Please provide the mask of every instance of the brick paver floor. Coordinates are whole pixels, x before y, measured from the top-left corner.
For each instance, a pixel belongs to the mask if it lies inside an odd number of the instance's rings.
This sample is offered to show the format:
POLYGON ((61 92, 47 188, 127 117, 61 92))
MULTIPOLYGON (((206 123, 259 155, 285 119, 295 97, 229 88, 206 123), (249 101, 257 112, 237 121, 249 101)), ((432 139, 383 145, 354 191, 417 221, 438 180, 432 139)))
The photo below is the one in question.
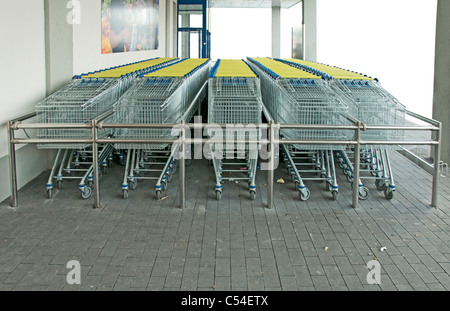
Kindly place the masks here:
POLYGON ((371 181, 367 183, 372 195, 356 209, 351 208, 351 186, 339 172, 340 193, 334 202, 322 182, 306 182, 311 191, 311 198, 305 202, 299 200, 293 184, 288 178, 283 164, 275 171, 275 178, 285 178, 286 184, 275 184, 273 209, 266 208, 266 172, 258 171, 256 200, 250 202, 247 183, 225 182, 221 201, 216 200, 214 192, 214 172, 205 160, 194 160, 187 170, 187 208, 178 209, 178 172, 170 184, 164 200, 156 201, 153 181, 141 181, 127 200, 122 199, 121 187, 123 168, 116 163, 100 181, 102 209, 92 209, 93 199, 82 200, 75 180, 64 182, 62 190, 55 190, 52 200, 46 197, 45 187, 48 171, 42 174, 19 191, 19 208, 11 209, 8 200, 0 204, 0 290, 281 290, 285 291, 312 290, 450 290, 450 177, 441 178, 438 209, 431 207, 431 176, 395 152, 390 152, 397 188, 394 200, 388 202, 371 181), (74 259, 80 263, 81 285, 68 285, 67 276, 73 269, 66 264, 74 259), (367 266, 373 260, 379 263, 381 284, 369 284, 368 278, 377 266, 367 266))

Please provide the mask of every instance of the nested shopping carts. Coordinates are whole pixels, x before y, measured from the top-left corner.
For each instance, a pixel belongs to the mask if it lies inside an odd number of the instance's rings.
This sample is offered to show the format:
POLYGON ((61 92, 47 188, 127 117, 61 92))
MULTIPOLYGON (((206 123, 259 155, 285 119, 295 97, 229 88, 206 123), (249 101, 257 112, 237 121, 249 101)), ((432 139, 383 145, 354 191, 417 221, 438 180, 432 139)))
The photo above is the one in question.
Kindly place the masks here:
MULTIPOLYGON (((167 58, 158 58, 122 66, 74 77, 71 83, 60 89, 35 106, 37 123, 52 124, 63 123, 78 124, 89 123, 102 114, 112 109, 112 106, 127 89, 138 71, 147 70, 153 70, 164 64, 175 60, 167 58)), ((90 197, 92 190, 91 186, 93 182, 93 160, 97 156, 92 154, 91 144, 81 144, 69 142, 56 142, 52 143, 38 144, 39 149, 56 149, 57 151, 53 166, 46 186, 48 197, 51 198, 54 185, 53 181, 56 180, 58 188, 62 187, 63 180, 77 178, 81 179, 78 186, 81 192, 81 196, 86 199, 90 197)), ((88 139, 92 137, 91 129, 76 128, 72 129, 59 129, 50 127, 38 130, 37 138, 52 139, 63 141, 70 139, 88 139)), ((99 164, 103 172, 111 162, 112 146, 107 144, 100 147, 99 164)), ((112 134, 104 131, 100 134, 105 137, 112 134)))
MULTIPOLYGON (((326 78, 331 87, 349 107, 349 114, 356 119, 367 125, 386 126, 405 126, 406 108, 381 86, 378 80, 358 73, 322 64, 292 59, 282 61, 293 66, 316 72, 326 78)), ((393 199, 395 186, 388 155, 388 150, 396 147, 391 145, 383 145, 381 141, 398 140, 404 139, 404 131, 398 130, 371 130, 361 132, 361 139, 371 141, 379 141, 380 144, 364 146, 361 150, 360 157, 361 167, 362 179, 374 179, 376 188, 384 192, 386 199, 393 199)), ((351 147, 347 149, 336 152, 336 157, 348 180, 353 183, 353 165, 352 160, 355 156, 351 147)), ((366 198, 370 195, 367 188, 363 187, 364 193, 360 198, 366 198)), ((363 183, 359 180, 361 188, 363 183)))
MULTIPOLYGON (((259 75, 261 80, 263 100, 275 121, 284 124, 329 125, 346 125, 350 122, 346 116, 348 108, 339 98, 322 77, 312 72, 308 72, 268 58, 248 58, 252 66, 259 75)), ((303 181, 312 180, 326 181, 327 189, 331 192, 333 200, 337 198, 339 188, 337 182, 334 161, 334 150, 342 149, 342 146, 324 143, 320 145, 314 144, 305 144, 281 145, 283 156, 288 173, 295 184, 301 200, 307 200, 310 196, 310 191, 303 181)), ((346 130, 314 129, 282 129, 279 136, 289 140, 329 141, 336 140, 349 140, 352 133, 346 130)))
POLYGON ((239 143, 243 141, 255 141, 260 138, 260 129, 256 128, 262 123, 262 108, 259 78, 244 60, 232 60, 218 59, 209 76, 208 109, 208 124, 228 124, 232 125, 225 128, 210 128, 207 132, 208 136, 221 142, 210 145, 210 159, 214 167, 216 182, 215 188, 216 198, 221 199, 224 180, 235 181, 244 180, 248 182, 249 187, 250 199, 254 201, 256 194, 256 186, 255 181, 258 162, 258 152, 259 148, 257 143, 239 143))
MULTIPOLYGON (((183 120, 188 122, 194 114, 196 106, 191 108, 191 103, 207 79, 209 71, 209 59, 184 59, 163 68, 144 75, 135 80, 133 84, 114 106, 113 122, 117 123, 142 124, 175 124, 183 120)), ((156 180, 156 197, 160 199, 177 168, 177 160, 178 146, 166 143, 139 144, 129 143, 119 143, 114 146, 119 149, 126 149, 127 153, 124 176, 122 184, 122 192, 125 199, 129 197, 129 190, 134 190, 137 186, 138 180, 147 179, 156 180)), ((137 139, 173 139, 173 129, 167 128, 122 128, 116 134, 116 138, 137 139)))

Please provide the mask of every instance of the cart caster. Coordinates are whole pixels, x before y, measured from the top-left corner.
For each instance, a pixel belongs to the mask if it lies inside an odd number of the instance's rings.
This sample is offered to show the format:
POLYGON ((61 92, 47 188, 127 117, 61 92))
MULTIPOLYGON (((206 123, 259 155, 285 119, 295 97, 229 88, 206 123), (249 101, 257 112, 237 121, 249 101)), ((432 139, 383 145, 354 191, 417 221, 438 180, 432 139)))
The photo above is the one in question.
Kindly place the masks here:
POLYGON ((120 156, 119 159, 119 163, 121 166, 125 166, 126 164, 126 160, 125 156, 120 156))
POLYGON ((123 191, 122 189, 123 199, 128 199, 129 195, 129 193, 127 189, 124 189, 123 191))
POLYGON ((52 191, 53 193, 52 189, 47 189, 47 195, 48 199, 51 199, 52 197, 52 191))
POLYGON ((338 192, 336 191, 332 191, 331 194, 332 194, 332 198, 334 201, 338 199, 337 198, 338 192))
POLYGON ((58 180, 57 182, 57 186, 60 191, 62 188, 63 181, 62 180, 58 180))
POLYGON ((81 197, 84 199, 89 199, 92 194, 92 188, 88 186, 85 186, 83 190, 81 192, 81 197))
POLYGON ((167 176, 166 174, 167 178, 167 181, 170 182, 172 181, 172 175, 173 177, 172 172, 167 172, 167 176))
POLYGON ((375 184, 376 188, 380 191, 385 191, 387 187, 386 182, 384 179, 376 179, 375 184))
POLYGON ((359 195, 359 199, 362 200, 367 200, 369 198, 370 194, 369 189, 367 187, 363 186, 361 188, 360 186, 359 195))
POLYGON ((345 172, 347 181, 350 182, 354 181, 353 180, 353 177, 348 174, 346 173, 348 172, 345 172))
POLYGON ((105 175, 107 174, 107 163, 105 166, 104 164, 101 168, 101 173, 105 175))
POLYGON ((157 190, 156 193, 156 198, 159 200, 161 200, 162 196, 162 191, 161 190, 157 190))
POLYGON ((251 201, 255 200, 256 196, 256 192, 252 190, 250 192, 250 200, 253 200, 251 201))
POLYGON ((221 191, 217 190, 216 191, 216 198, 219 202, 221 199, 221 191))
POLYGON ((388 190, 388 189, 387 187, 384 191, 385 198, 388 200, 390 200, 394 198, 394 191, 392 190, 388 190))
POLYGON ((135 190, 137 187, 137 181, 135 180, 130 180, 129 185, 129 186, 131 190, 135 190))
POLYGON ((310 190, 308 188, 304 188, 306 189, 300 190, 299 196, 301 201, 305 201, 309 199, 310 197, 310 190))

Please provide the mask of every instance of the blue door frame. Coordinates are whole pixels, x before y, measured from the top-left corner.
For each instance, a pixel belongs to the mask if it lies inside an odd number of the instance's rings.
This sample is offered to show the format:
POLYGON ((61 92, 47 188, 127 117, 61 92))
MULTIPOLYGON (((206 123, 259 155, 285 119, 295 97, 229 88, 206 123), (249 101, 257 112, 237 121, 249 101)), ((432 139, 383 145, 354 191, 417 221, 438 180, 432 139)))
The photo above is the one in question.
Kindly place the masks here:
POLYGON ((193 31, 198 32, 200 28, 180 27, 178 22, 179 18, 178 19, 179 13, 179 5, 202 5, 202 17, 201 40, 201 58, 210 58, 210 34, 207 28, 207 0, 178 0, 177 5, 177 56, 179 57, 178 53, 179 39, 179 32, 188 32, 193 31))

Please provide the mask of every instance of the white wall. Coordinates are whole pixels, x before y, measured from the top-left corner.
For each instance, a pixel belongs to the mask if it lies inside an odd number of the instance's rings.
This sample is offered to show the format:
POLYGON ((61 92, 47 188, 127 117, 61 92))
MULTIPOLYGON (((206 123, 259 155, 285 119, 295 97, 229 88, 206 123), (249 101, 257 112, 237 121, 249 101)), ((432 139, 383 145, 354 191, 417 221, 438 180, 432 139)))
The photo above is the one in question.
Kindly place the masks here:
POLYGON ((431 118, 433 91, 436 14, 437 0, 397 0, 393 1, 385 0, 318 0, 318 36, 318 52, 317 61, 359 72, 378 78, 383 86, 403 103, 410 110, 431 118))
MULTIPOLYGON (((46 94, 45 58, 44 0, 26 0, 18 1, 0 0, 0 29, 2 29, 2 46, 0 50, 0 92, 1 96, 0 111, 0 175, 2 179, 0 183, 0 201, 4 200, 9 194, 8 142, 6 125, 7 121, 20 115, 34 110, 34 105, 44 98, 46 94)), ((27 160, 18 170, 18 181, 20 186, 41 172, 48 164, 46 153, 36 152, 35 146, 22 148, 18 152, 18 158, 27 158, 37 154, 42 158, 27 160)))
POLYGON ((165 57, 165 46, 166 42, 165 37, 165 15, 166 1, 159 0, 159 46, 157 50, 152 50, 137 52, 118 53, 108 54, 101 54, 101 1, 83 0, 79 0, 81 7, 81 22, 79 25, 75 24, 73 28, 73 69, 74 75, 80 74, 113 66, 156 57, 165 57))
MULTIPOLYGON (((61 69, 61 62, 65 65, 65 59, 57 56, 63 48, 56 51, 55 46, 66 44, 67 38, 60 38, 60 32, 52 30, 47 34, 50 39, 50 44, 46 45, 45 9, 44 0, 24 0, 18 1, 0 0, 0 26, 2 30, 2 46, 0 50, 0 94, 2 95, 0 105, 0 175, 3 179, 0 183, 0 202, 10 196, 9 173, 8 140, 6 123, 11 119, 34 110, 36 104, 46 97, 46 89, 53 91, 53 87, 64 80, 70 81, 73 75, 150 58, 165 56, 165 26, 165 1, 160 1, 159 22, 159 49, 148 51, 101 55, 101 0, 78 0, 81 5, 81 23, 73 26, 73 54, 67 57, 73 70, 61 69), (46 67, 46 51, 48 60, 52 62, 46 67)), ((47 151, 38 149, 33 145, 17 146, 17 171, 19 188, 51 166, 52 162, 47 151)), ((49 11, 52 26, 58 25, 61 16, 64 20, 71 10, 57 5, 51 7, 49 11)), ((59 0, 66 6, 68 1, 64 0, 59 0)), ((17 131, 18 137, 26 137, 17 131)))

